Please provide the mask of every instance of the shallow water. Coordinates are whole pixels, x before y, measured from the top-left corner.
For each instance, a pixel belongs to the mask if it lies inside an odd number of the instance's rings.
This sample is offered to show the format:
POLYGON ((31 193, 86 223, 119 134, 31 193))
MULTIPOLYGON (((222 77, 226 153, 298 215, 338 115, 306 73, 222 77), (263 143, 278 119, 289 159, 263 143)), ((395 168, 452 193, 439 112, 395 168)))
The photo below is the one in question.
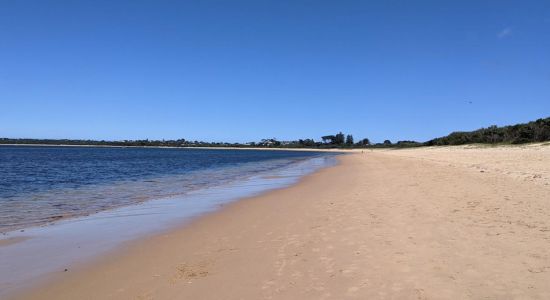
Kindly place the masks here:
MULTIPOLYGON (((0 252, 0 297, 25 288, 52 273, 61 272, 98 255, 115 248, 122 243, 155 233, 186 222, 196 217, 219 208, 222 205, 243 197, 252 196, 273 189, 287 186, 295 182, 305 175, 335 163, 334 155, 298 152, 294 153, 269 151, 235 151, 227 150, 233 161, 222 166, 211 164, 205 169, 198 168, 187 172, 142 177, 138 175, 129 180, 103 181, 98 180, 93 184, 82 184, 71 188, 63 187, 64 192, 58 192, 59 187, 50 189, 39 186, 31 193, 22 193, 17 196, 40 194, 49 201, 29 206, 35 208, 40 207, 51 213, 46 207, 55 203, 65 203, 69 201, 78 207, 78 203, 89 201, 109 204, 109 208, 93 214, 88 205, 83 205, 84 209, 89 215, 55 220, 49 219, 47 223, 41 222, 42 226, 34 226, 19 230, 8 231, 1 235, 0 252), (111 202, 116 202, 119 206, 115 208, 111 202), (240 155, 248 155, 252 156, 246 159, 240 155), (130 196, 131 200, 123 199, 130 196)), ((217 161, 223 161, 224 149, 212 153, 218 156, 217 161)), ((188 155, 208 155, 208 153, 184 153, 188 155)), ((10 201, 3 200, 1 208, 4 212, 4 204, 10 201)))
POLYGON ((191 191, 229 182, 261 172, 277 169, 307 158, 319 156, 321 154, 310 152, 219 150, 189 149, 77 147, 48 147, 0 146, 0 232, 44 224, 64 218, 75 216, 81 216, 117 207, 139 203, 147 200, 172 196, 182 195, 191 191))

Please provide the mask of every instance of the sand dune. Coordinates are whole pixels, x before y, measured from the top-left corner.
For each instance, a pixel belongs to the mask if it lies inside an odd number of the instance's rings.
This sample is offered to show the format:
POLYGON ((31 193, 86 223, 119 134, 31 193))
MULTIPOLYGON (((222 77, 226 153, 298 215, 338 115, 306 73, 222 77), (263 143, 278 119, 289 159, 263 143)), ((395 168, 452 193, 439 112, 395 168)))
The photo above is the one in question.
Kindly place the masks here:
POLYGON ((97 262, 54 275, 48 283, 21 296, 26 299, 343 299, 550 299, 550 279, 550 147, 545 146, 484 148, 454 147, 356 153, 340 157, 341 164, 309 176, 296 186, 237 202, 216 213, 200 218, 188 226, 134 243, 108 257, 101 258, 97 262))

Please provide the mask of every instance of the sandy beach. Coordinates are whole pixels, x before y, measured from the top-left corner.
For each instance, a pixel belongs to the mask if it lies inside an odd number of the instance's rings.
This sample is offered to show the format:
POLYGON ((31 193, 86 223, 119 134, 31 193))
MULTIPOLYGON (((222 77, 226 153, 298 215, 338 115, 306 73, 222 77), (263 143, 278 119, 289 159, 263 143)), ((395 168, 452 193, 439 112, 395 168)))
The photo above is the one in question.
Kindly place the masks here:
POLYGON ((550 299, 550 145, 531 145, 518 147, 486 147, 468 146, 355 152, 339 157, 340 164, 308 176, 292 187, 235 202, 186 226, 129 244, 107 257, 54 274, 37 288, 16 296, 15 299, 339 299, 346 298, 369 299, 550 299))

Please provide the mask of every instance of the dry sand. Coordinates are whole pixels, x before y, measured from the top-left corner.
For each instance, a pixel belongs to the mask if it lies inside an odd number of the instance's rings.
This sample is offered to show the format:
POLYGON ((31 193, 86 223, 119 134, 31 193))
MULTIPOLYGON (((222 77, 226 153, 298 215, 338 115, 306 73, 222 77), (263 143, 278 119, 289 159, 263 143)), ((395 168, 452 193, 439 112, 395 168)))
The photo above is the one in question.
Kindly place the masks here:
POLYGON ((293 187, 237 202, 220 211, 198 219, 190 225, 134 243, 92 265, 77 267, 53 276, 51 282, 21 297, 27 299, 343 299, 550 299, 550 146, 545 146, 487 148, 453 147, 357 153, 340 157, 341 164, 309 176, 293 187))

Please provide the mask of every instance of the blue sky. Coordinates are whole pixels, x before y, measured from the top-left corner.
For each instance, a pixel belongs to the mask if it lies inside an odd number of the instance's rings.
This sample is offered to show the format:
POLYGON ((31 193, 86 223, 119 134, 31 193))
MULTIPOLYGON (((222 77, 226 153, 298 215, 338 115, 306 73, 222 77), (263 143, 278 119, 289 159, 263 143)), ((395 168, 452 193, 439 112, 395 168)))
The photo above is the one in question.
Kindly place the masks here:
POLYGON ((6 0, 0 2, 0 137, 123 139, 164 139, 181 138, 214 141, 250 141, 270 137, 282 139, 315 138, 341 130, 358 138, 367 137, 374 141, 415 139, 422 141, 458 130, 469 130, 491 125, 513 124, 550 116, 550 1, 237 1, 24 1, 6 0))

